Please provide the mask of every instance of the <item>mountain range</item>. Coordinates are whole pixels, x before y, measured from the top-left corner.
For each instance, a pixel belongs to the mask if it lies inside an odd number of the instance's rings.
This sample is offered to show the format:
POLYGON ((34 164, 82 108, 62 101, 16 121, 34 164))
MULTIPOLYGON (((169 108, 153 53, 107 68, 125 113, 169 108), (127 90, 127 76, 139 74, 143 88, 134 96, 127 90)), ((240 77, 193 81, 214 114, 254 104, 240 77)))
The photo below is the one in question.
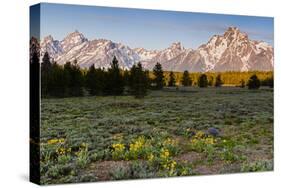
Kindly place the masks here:
POLYGON ((45 52, 48 52, 51 58, 59 64, 63 64, 69 61, 77 60, 80 67, 85 68, 89 68, 93 63, 97 69, 98 67, 108 68, 114 56, 118 59, 120 67, 124 69, 129 69, 136 63, 141 62, 145 69, 152 70, 154 66, 157 62, 161 63, 164 70, 169 71, 182 71, 187 70, 191 72, 205 72, 210 71, 214 72, 231 71, 252 71, 256 70, 263 71, 268 71, 273 70, 274 54, 274 50, 272 46, 262 41, 251 40, 246 33, 242 32, 236 27, 230 27, 221 35, 213 35, 206 44, 203 44, 196 49, 186 48, 179 42, 172 43, 167 49, 149 50, 142 48, 131 48, 125 44, 117 43, 107 39, 96 39, 90 40, 85 38, 83 34, 77 31, 70 33, 61 41, 56 40, 50 35, 43 38, 40 42, 40 52, 42 57, 45 52))

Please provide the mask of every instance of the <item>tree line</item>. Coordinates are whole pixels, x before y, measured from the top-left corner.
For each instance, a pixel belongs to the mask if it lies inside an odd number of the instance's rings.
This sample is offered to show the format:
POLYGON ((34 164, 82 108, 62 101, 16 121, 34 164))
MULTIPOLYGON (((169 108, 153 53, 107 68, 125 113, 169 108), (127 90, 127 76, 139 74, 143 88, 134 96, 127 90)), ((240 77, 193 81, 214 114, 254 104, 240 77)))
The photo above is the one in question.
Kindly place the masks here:
MULTIPOLYGON (((76 59, 72 62, 67 62, 63 65, 59 65, 55 62, 51 62, 49 55, 46 51, 42 59, 41 68, 41 93, 42 97, 59 97, 82 96, 86 93, 96 96, 103 95, 101 96, 108 95, 116 96, 126 94, 135 96, 137 98, 141 98, 145 96, 149 89, 162 89, 164 86, 175 87, 179 85, 186 86, 194 86, 194 84, 200 87, 205 87, 212 86, 219 87, 224 84, 223 76, 225 76, 224 73, 210 76, 209 73, 201 74, 196 73, 197 77, 195 77, 193 73, 189 73, 187 70, 180 74, 180 79, 179 77, 179 73, 172 72, 164 72, 160 63, 156 63, 152 72, 143 69, 141 62, 132 66, 131 70, 122 70, 119 66, 118 60, 114 57, 108 69, 100 68, 96 68, 94 64, 86 71, 81 69, 76 59)), ((255 74, 247 80, 248 81, 241 79, 239 85, 241 87, 249 86, 249 89, 255 88, 259 88, 260 85, 264 85, 273 86, 273 77, 268 77, 261 81, 255 74)))
POLYGON ((118 60, 114 57, 109 68, 107 70, 100 68, 95 68, 94 64, 86 71, 81 70, 76 60, 73 62, 68 62, 63 65, 59 65, 55 62, 51 62, 48 53, 45 53, 42 59, 41 68, 41 93, 42 97, 59 97, 82 96, 86 93, 93 95, 110 95, 115 96, 122 95, 125 93, 133 95, 137 98, 141 98, 145 96, 151 84, 151 80, 149 77, 149 72, 144 70, 141 63, 136 64, 129 70, 124 71, 119 68, 118 60))
MULTIPOLYGON (((273 87, 273 72, 271 71, 254 71, 242 72, 233 71, 229 71, 225 72, 208 72, 204 73, 207 77, 208 82, 208 86, 216 86, 216 79, 219 74, 224 86, 240 86, 244 84, 242 84, 243 82, 246 87, 248 80, 249 80, 251 76, 256 75, 260 81, 261 86, 266 86, 273 87)), ((198 82, 199 78, 202 74, 202 73, 196 72, 188 73, 191 80, 190 86, 199 86, 198 82)), ((176 81, 176 85, 182 85, 182 78, 184 73, 182 72, 173 72, 173 75, 176 81)), ((164 71, 164 75, 166 84, 168 85, 170 76, 170 72, 168 71, 164 71)), ((153 73, 151 73, 151 76, 153 76, 153 73)))

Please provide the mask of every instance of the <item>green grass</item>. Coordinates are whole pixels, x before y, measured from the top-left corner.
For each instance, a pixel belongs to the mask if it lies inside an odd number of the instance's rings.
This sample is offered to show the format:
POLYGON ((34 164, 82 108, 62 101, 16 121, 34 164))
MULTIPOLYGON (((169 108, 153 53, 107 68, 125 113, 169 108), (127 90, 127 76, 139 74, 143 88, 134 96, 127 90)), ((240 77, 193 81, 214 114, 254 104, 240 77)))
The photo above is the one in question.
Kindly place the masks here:
MULTIPOLYGON (((264 88, 254 91, 246 89, 230 87, 214 88, 198 88, 192 87, 176 90, 172 88, 166 88, 162 91, 152 91, 143 99, 136 99, 131 96, 121 96, 115 97, 107 96, 54 99, 42 99, 41 110, 41 171, 43 184, 120 179, 148 177, 161 177, 183 175, 228 173, 257 170, 266 168, 253 168, 253 164, 259 164, 263 161, 273 161, 273 89, 264 88), (122 142, 128 151, 131 142, 140 136, 144 136, 148 140, 152 139, 162 143, 162 134, 179 142, 177 155, 170 159, 177 161, 176 169, 172 175, 156 165, 150 165, 144 158, 139 161, 142 165, 131 159, 127 161, 121 160, 117 161, 112 159, 112 144, 122 142), (191 142, 193 138, 189 136, 186 130, 201 131, 206 131, 210 126, 220 129, 221 134, 213 145, 203 144, 199 150, 194 148, 191 142), (65 139, 64 143, 48 146, 47 141, 56 138, 61 138, 65 139), (55 151, 59 148, 69 149, 63 157, 55 151), (194 158, 192 154, 198 154, 194 158), (131 172, 134 168, 137 172, 131 172), (86 142, 87 148, 84 148, 86 142), (114 169, 117 173, 113 173, 114 169)), ((154 153, 159 150, 154 149, 154 153)))

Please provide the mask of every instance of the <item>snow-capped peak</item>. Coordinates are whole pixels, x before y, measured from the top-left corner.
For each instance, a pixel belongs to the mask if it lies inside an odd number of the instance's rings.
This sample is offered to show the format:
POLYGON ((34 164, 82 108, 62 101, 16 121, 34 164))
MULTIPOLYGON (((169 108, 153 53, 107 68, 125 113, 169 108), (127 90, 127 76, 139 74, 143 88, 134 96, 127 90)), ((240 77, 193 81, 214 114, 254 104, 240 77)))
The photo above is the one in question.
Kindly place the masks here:
POLYGON ((179 50, 183 50, 184 49, 181 44, 180 42, 175 42, 171 44, 169 48, 172 49, 179 50))
POLYGON ((45 37, 41 42, 41 55, 47 51, 52 58, 60 64, 77 59, 78 63, 81 67, 89 67, 94 64, 98 67, 108 68, 114 55, 118 60, 121 68, 127 69, 137 62, 141 62, 146 69, 152 70, 156 62, 161 63, 164 70, 168 70, 181 71, 188 70, 192 72, 221 71, 238 71, 261 70, 273 70, 273 48, 265 42, 250 40, 247 34, 242 32, 236 27, 229 27, 224 34, 212 36, 208 42, 202 45, 197 50, 189 49, 185 49, 180 42, 174 42, 168 47, 162 50, 150 50, 143 48, 137 48, 133 49, 126 45, 121 43, 117 43, 106 39, 99 39, 89 40, 81 33, 77 31, 68 34, 62 41, 54 40, 52 36, 45 37))
POLYGON ((77 41, 75 42, 87 40, 82 33, 81 33, 77 30, 76 30, 73 32, 68 34, 63 40, 63 41, 66 40, 72 40, 77 41))
POLYGON ((87 40, 82 33, 81 33, 76 30, 76 31, 73 32, 69 34, 60 42, 62 47, 63 51, 68 51, 75 46, 82 44, 82 43, 87 41, 87 40))

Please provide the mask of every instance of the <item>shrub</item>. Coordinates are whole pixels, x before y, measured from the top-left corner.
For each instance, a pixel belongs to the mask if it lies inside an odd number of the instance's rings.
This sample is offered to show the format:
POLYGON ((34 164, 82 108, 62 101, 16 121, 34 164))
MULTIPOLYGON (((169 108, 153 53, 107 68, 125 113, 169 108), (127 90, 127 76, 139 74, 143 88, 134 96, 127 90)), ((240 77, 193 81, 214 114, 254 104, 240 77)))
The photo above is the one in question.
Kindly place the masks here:
POLYGON ((82 145, 80 147, 78 152, 76 152, 76 156, 77 156, 76 162, 79 167, 83 168, 89 163, 89 159, 88 144, 82 143, 82 145))
POLYGON ((198 86, 202 88, 205 87, 209 86, 208 85, 208 81, 207 76, 206 74, 201 74, 198 80, 198 86))
POLYGON ((258 161, 248 164, 243 164, 241 168, 241 171, 244 172, 249 172, 264 171, 268 171, 273 170, 273 161, 271 160, 264 160, 262 161, 258 161))
POLYGON ((221 85, 223 84, 220 73, 219 75, 217 75, 215 83, 215 87, 221 87, 221 85))
POLYGON ((261 85, 260 81, 256 75, 252 75, 249 80, 247 86, 248 84, 248 89, 259 89, 260 85, 261 85))

